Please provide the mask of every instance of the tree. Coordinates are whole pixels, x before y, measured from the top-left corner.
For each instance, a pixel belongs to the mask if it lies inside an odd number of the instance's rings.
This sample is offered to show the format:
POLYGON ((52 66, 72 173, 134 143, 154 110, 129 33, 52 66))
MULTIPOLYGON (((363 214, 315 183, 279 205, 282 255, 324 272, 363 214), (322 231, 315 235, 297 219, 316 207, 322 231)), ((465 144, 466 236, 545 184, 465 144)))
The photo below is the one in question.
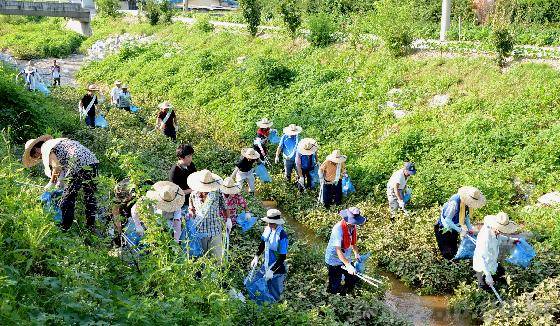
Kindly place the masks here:
POLYGON ((292 38, 295 38, 297 30, 300 26, 302 21, 300 9, 297 4, 295 0, 287 0, 282 2, 280 6, 280 11, 282 15, 284 23, 285 23, 289 31, 292 38))
POLYGON ((243 16, 248 25, 248 29, 251 36, 256 36, 258 29, 259 23, 260 25, 262 7, 259 0, 241 0, 240 3, 240 7, 242 11, 243 16))

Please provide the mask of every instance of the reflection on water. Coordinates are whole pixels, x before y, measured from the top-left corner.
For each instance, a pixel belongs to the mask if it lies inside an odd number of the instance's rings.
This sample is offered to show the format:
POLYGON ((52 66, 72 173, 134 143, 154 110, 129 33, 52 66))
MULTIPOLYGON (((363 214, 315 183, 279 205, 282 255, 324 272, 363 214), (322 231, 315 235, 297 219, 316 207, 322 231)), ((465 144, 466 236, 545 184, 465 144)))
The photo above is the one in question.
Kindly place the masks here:
MULTIPOLYGON (((470 324, 467 318, 455 315, 449 312, 447 308, 449 299, 445 296, 421 296, 417 294, 405 285, 392 274, 387 272, 378 273, 388 278, 391 284, 390 290, 386 293, 385 300, 385 304, 391 309, 400 315, 411 321, 415 325, 430 325, 441 326, 454 325, 461 326, 470 324)), ((289 216, 282 214, 289 227, 294 230, 300 239, 305 239, 309 244, 319 246, 326 246, 326 242, 319 238, 313 231, 289 216)), ((267 208, 277 208, 276 202, 272 201, 263 201, 263 206, 267 208)))

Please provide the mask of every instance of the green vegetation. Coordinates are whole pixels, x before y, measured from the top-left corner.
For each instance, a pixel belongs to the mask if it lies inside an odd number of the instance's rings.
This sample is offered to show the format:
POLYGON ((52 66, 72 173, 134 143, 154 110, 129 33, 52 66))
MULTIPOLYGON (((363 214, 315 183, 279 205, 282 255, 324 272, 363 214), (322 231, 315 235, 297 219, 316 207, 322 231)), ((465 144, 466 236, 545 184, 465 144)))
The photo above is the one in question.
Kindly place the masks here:
POLYGON ((247 24, 250 35, 254 37, 258 31, 258 27, 261 22, 261 4, 259 0, 240 0, 240 8, 242 12, 244 19, 247 24))
POLYGON ((98 0, 96 3, 97 8, 99 11, 100 16, 117 17, 119 16, 119 14, 118 10, 120 9, 120 5, 118 0, 98 0))

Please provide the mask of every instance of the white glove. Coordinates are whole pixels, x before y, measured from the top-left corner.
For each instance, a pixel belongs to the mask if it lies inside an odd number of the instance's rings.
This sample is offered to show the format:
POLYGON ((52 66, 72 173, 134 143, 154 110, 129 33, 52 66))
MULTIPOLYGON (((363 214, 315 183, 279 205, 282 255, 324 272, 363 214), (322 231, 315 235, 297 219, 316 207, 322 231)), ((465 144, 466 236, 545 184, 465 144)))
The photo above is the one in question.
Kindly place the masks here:
POLYGON ((463 228, 462 228, 460 232, 461 237, 465 237, 467 234, 467 230, 463 228))
POLYGON ((55 185, 50 181, 49 180, 48 184, 45 185, 44 188, 45 191, 48 191, 55 187, 55 185))
POLYGON ((346 265, 345 266, 347 271, 350 275, 354 275, 356 274, 356 270, 355 267, 350 264, 346 265))
POLYGON ((274 160, 275 164, 277 164, 279 163, 279 158, 277 155, 275 158, 275 162, 274 160))
POLYGON ((249 220, 251 217, 251 213, 247 212, 245 214, 245 219, 249 220))
POLYGON ((494 281, 491 275, 489 274, 488 273, 485 277, 485 281, 489 286, 493 286, 494 285, 494 281))
POLYGON ((298 183, 303 187, 304 187, 304 179, 305 178, 301 177, 298 179, 298 183))
POLYGON ((273 271, 269 269, 268 271, 267 269, 264 276, 265 280, 269 280, 273 278, 273 271))
POLYGON ((225 225, 226 223, 226 230, 228 234, 230 234, 232 229, 233 225, 231 218, 227 218, 225 225))
POLYGON ((251 262, 250 266, 253 268, 257 267, 259 258, 258 256, 254 256, 253 260, 251 262))
POLYGON ((404 211, 405 209, 405 204, 403 200, 398 200, 398 204, 400 209, 404 211))

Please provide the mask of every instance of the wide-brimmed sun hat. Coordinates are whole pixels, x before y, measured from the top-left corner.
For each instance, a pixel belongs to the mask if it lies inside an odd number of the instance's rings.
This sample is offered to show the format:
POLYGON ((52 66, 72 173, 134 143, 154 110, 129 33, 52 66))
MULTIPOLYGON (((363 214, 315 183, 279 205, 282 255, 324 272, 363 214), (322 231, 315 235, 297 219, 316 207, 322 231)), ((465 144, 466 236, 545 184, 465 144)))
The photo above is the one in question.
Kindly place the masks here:
POLYGON ((116 85, 120 85, 123 83, 119 80, 117 80, 113 83, 116 85))
POLYGON ((459 188, 458 193, 461 200, 467 206, 470 208, 477 209, 483 207, 486 203, 486 199, 480 190, 475 187, 471 186, 466 186, 459 188))
POLYGON ((174 183, 167 181, 159 181, 152 186, 153 190, 150 190, 145 194, 148 199, 156 201, 156 208, 164 212, 174 212, 180 209, 183 205, 185 201, 185 195, 183 191, 179 186, 174 183))
POLYGON ((172 104, 168 101, 163 101, 165 102, 160 103, 158 107, 160 108, 158 109, 166 109, 173 108, 172 104))
POLYGON ((252 148, 243 148, 241 151, 241 155, 245 158, 252 160, 255 160, 259 158, 261 156, 252 148))
POLYGON ((505 212, 501 212, 495 215, 489 215, 484 218, 484 223, 492 228, 497 230, 501 232, 501 233, 510 234, 514 233, 518 230, 519 226, 514 222, 510 220, 508 214, 504 213, 505 212))
POLYGON ((120 87, 123 89, 128 89, 128 85, 124 84, 120 87))
POLYGON ((211 192, 220 189, 220 185, 222 184, 222 178, 217 175, 212 173, 207 169, 195 172, 189 175, 187 179, 187 183, 190 188, 195 191, 202 192, 211 192))
POLYGON ((273 126, 273 122, 271 121, 267 118, 262 118, 262 119, 256 122, 256 124, 259 128, 263 128, 264 129, 269 128, 273 126))
POLYGON ((347 223, 355 225, 360 225, 364 224, 367 220, 368 219, 363 216, 362 216, 360 211, 359 208, 355 207, 350 207, 350 208, 340 211, 339 215, 344 219, 347 223))
POLYGON ((222 193, 232 195, 240 193, 241 189, 241 187, 230 177, 226 177, 223 181, 223 182, 220 189, 221 189, 222 193))
POLYGON ((267 216, 261 219, 263 221, 267 223, 271 223, 279 225, 285 224, 285 220, 281 217, 281 212, 277 209, 269 209, 267 212, 267 216))
POLYGON ((347 158, 347 156, 343 155, 342 154, 340 150, 335 150, 325 158, 327 159, 327 160, 337 164, 345 162, 347 158))
POLYGON ((294 124, 290 124, 290 125, 282 129, 284 134, 289 136, 293 136, 297 135, 302 132, 303 128, 294 124))
POLYGON ((28 168, 36 165, 41 161, 40 157, 39 159, 33 158, 31 156, 31 150, 36 144, 40 142, 44 142, 54 138, 50 135, 43 135, 39 137, 34 139, 31 139, 26 142, 23 155, 22 160, 23 165, 28 168))
POLYGON ((311 155, 317 152, 318 148, 318 146, 317 141, 311 138, 303 138, 298 144, 298 151, 303 155, 311 155))
POLYGON ((90 84, 86 89, 86 90, 91 91, 99 91, 99 89, 97 85, 95 84, 90 84))

